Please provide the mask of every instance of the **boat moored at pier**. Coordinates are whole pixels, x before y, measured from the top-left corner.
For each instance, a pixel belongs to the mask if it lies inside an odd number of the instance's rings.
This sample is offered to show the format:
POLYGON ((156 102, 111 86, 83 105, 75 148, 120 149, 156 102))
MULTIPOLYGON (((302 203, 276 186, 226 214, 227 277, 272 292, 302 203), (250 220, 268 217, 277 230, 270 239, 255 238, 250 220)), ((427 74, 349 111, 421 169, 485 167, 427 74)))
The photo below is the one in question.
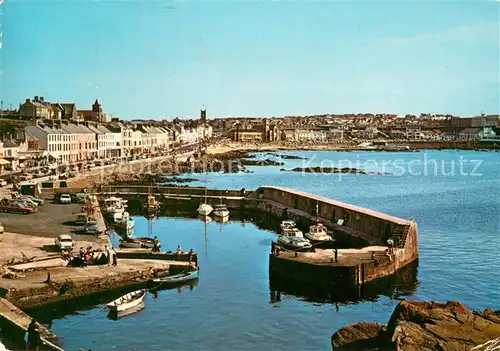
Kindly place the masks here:
POLYGON ((198 269, 193 271, 180 273, 178 274, 153 279, 153 282, 157 283, 166 284, 177 284, 191 281, 195 279, 198 279, 199 275, 199 271, 198 269))
MULTIPOLYGON (((307 250, 311 249, 312 247, 311 243, 308 239, 304 238, 303 233, 298 229, 294 227, 289 226, 284 228, 282 222, 282 229, 283 227, 282 233, 279 237, 277 241, 278 245, 283 248, 296 251, 307 250)), ((290 222, 289 220, 284 222, 290 222)))
POLYGON ((315 225, 310 226, 309 230, 310 231, 304 234, 305 238, 309 240, 313 243, 327 243, 332 242, 334 241, 331 235, 327 233, 327 229, 322 223, 318 223, 315 225))
POLYGON ((135 221, 131 218, 129 213, 128 212, 124 212, 122 216, 122 218, 117 221, 116 220, 115 226, 118 228, 129 231, 133 229, 135 225, 135 221))
POLYGON ((297 227, 296 226, 296 223, 294 221, 290 220, 284 220, 286 221, 282 221, 280 225, 282 235, 286 230, 297 227))
POLYGON ((127 200, 124 200, 120 198, 112 196, 108 198, 104 199, 104 213, 115 221, 116 221, 120 220, 123 216, 123 214, 125 211, 127 200))
POLYGON ((229 212, 226 206, 227 205, 221 204, 217 205, 215 205, 215 207, 213 211, 213 215, 216 217, 222 218, 226 218, 229 217, 229 212))
POLYGON ((141 304, 146 294, 146 289, 140 289, 142 290, 137 290, 124 295, 117 299, 107 304, 107 306, 111 311, 120 312, 133 308, 141 304))

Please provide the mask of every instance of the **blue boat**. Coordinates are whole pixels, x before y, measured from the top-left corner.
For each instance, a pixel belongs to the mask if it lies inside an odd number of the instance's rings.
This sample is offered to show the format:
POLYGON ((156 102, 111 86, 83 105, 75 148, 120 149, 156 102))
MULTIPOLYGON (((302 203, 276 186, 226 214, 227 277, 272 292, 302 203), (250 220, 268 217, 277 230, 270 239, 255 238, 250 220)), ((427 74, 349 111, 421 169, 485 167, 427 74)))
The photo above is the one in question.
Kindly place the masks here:
POLYGON ((199 276, 199 270, 197 269, 198 270, 187 272, 185 272, 173 275, 153 279, 153 282, 158 283, 169 284, 173 284, 190 281, 198 278, 199 276))

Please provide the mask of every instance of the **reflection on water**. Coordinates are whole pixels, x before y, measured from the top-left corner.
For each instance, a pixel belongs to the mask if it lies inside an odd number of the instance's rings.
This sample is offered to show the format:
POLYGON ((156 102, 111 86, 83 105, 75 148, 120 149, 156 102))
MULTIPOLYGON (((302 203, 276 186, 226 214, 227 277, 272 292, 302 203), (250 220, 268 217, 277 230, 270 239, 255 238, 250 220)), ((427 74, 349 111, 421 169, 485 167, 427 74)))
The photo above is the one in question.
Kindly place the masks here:
POLYGON ((376 301, 382 295, 386 296, 393 299, 399 299, 414 294, 419 284, 417 277, 418 269, 418 260, 403 268, 392 276, 383 278, 366 284, 360 289, 348 289, 344 286, 325 285, 323 281, 313 285, 294 280, 293 277, 287 278, 270 275, 269 279, 270 299, 271 304, 279 303, 283 297, 282 295, 292 295, 308 302, 321 303, 350 304, 365 301, 376 301))

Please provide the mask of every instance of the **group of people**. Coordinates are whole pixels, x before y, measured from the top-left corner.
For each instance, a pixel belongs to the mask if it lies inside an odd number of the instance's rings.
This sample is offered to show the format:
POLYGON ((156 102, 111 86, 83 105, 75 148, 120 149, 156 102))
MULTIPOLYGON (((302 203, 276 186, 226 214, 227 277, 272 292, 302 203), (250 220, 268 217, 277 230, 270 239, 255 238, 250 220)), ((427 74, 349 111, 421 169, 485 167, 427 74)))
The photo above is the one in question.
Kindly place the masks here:
POLYGON ((104 253, 105 254, 107 259, 108 265, 115 266, 117 266, 117 255, 116 251, 114 247, 108 248, 106 244, 105 246, 104 253))
POLYGON ((90 246, 86 247, 88 248, 80 247, 79 251, 78 256, 73 256, 72 252, 63 252, 61 256, 64 259, 69 261, 69 265, 75 267, 85 267, 90 264, 91 265, 101 265, 106 264, 114 266, 118 265, 117 264, 117 253, 113 247, 110 248, 106 245, 103 250, 99 249, 95 250, 90 246))

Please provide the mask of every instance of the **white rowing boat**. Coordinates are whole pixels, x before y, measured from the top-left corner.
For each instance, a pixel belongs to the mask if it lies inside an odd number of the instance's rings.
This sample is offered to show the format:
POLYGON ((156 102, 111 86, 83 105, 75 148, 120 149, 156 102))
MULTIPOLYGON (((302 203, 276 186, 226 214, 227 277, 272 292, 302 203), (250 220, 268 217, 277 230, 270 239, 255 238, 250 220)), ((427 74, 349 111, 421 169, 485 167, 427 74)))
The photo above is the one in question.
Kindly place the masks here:
POLYGON ((145 288, 140 290, 137 290, 124 295, 117 299, 107 304, 107 307, 112 311, 121 312, 139 305, 144 299, 146 292, 145 288))

